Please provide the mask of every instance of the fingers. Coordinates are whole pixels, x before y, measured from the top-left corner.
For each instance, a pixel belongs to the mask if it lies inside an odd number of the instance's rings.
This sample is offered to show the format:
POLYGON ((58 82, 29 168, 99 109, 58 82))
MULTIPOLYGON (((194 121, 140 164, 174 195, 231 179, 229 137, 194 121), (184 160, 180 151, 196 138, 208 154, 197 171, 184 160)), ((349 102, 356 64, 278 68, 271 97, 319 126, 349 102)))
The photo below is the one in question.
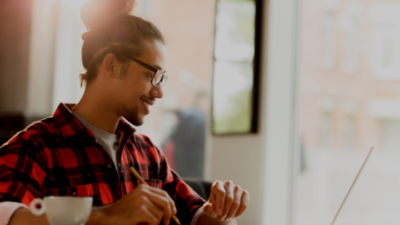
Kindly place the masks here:
POLYGON ((142 217, 138 219, 142 222, 146 222, 148 224, 157 224, 157 223, 159 220, 155 215, 151 213, 147 207, 143 205, 142 208, 141 212, 142 212, 140 217, 142 217))
MULTIPOLYGON (((157 206, 150 201, 147 197, 144 197, 144 204, 141 205, 141 206, 143 213, 142 215, 146 216, 145 217, 146 222, 152 224, 159 224, 164 215, 163 211, 157 206)), ((167 224, 165 222, 164 220, 164 224, 167 224)))
POLYGON ((229 220, 238 217, 244 213, 248 206, 250 198, 249 193, 238 185, 234 185, 232 181, 226 181, 224 184, 220 181, 215 181, 211 188, 211 193, 209 201, 208 201, 205 206, 204 210, 210 217, 215 211, 219 220, 229 220), (215 209, 213 211, 211 206, 215 209))
POLYGON ((234 188, 235 188, 232 182, 233 181, 227 181, 224 183, 225 195, 225 199, 222 216, 221 214, 218 218, 218 219, 223 220, 225 219, 231 208, 234 201, 235 196, 234 195, 234 188))
MULTIPOLYGON (((174 214, 175 216, 176 212, 175 204, 168 194, 163 190, 151 187, 147 185, 143 184, 138 186, 135 191, 130 192, 128 196, 130 202, 133 202, 138 199, 143 198, 147 199, 149 201, 141 200, 140 204, 143 204, 149 207, 148 210, 152 213, 159 219, 163 218, 164 224, 169 224, 171 219, 174 214), (160 218, 159 216, 160 212, 162 214, 160 218)), ((158 224, 160 223, 155 223, 158 224)))
POLYGON ((233 216, 235 216, 241 204, 241 202, 243 191, 241 187, 239 186, 235 186, 233 195, 234 195, 231 206, 228 213, 227 214, 225 218, 227 219, 225 220, 229 220, 233 218, 233 216))
POLYGON ((154 188, 153 189, 152 187, 148 190, 156 194, 164 196, 168 201, 172 212, 175 215, 177 213, 177 209, 176 208, 175 203, 170 196, 166 191, 160 189, 154 188))
POLYGON ((146 197, 156 206, 161 210, 163 211, 164 215, 164 224, 169 224, 169 222, 172 217, 176 212, 176 209, 174 204, 172 200, 166 192, 155 188, 150 188, 145 190, 146 197))
POLYGON ((234 216, 234 218, 236 218, 240 216, 244 213, 247 208, 249 204, 250 198, 250 196, 247 190, 244 190, 242 194, 240 207, 239 208, 234 216))
POLYGON ((226 192, 224 186, 223 186, 221 181, 215 181, 211 188, 211 200, 215 208, 214 209, 217 215, 220 216, 222 215, 225 203, 226 192))
POLYGON ((210 217, 215 218, 217 217, 215 212, 214 209, 213 204, 209 202, 206 202, 203 206, 203 212, 210 217))

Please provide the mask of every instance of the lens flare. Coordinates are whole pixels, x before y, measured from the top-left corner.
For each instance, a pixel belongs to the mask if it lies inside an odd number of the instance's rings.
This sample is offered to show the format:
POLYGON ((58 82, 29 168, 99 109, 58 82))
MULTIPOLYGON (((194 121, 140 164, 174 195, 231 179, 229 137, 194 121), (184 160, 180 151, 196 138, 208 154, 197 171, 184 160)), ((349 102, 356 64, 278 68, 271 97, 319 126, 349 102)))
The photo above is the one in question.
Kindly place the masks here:
POLYGON ((79 8, 84 4, 89 1, 87 0, 61 0, 62 4, 69 7, 75 8, 79 8))

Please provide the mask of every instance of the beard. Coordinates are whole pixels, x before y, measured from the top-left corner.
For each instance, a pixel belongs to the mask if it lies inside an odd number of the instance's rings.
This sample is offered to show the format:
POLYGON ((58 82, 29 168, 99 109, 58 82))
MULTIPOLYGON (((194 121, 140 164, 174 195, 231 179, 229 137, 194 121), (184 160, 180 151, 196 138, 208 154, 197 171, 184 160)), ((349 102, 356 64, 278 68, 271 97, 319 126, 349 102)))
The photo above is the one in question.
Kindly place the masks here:
POLYGON ((144 123, 143 118, 139 117, 139 111, 138 107, 133 108, 128 108, 124 106, 120 106, 120 115, 124 117, 127 121, 135 126, 140 126, 144 123))

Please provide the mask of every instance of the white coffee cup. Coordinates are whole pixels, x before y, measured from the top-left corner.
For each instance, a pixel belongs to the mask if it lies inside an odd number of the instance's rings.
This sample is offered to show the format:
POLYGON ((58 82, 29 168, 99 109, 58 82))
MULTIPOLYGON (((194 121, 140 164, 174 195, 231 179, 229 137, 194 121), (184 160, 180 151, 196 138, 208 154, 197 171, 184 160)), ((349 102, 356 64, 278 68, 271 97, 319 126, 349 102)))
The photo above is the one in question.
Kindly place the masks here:
POLYGON ((76 197, 54 196, 49 196, 42 199, 37 198, 33 200, 30 204, 30 210, 34 215, 39 216, 45 213, 49 223, 52 225, 84 225, 87 221, 91 212, 93 197, 76 197), (39 208, 36 206, 40 206, 39 208))

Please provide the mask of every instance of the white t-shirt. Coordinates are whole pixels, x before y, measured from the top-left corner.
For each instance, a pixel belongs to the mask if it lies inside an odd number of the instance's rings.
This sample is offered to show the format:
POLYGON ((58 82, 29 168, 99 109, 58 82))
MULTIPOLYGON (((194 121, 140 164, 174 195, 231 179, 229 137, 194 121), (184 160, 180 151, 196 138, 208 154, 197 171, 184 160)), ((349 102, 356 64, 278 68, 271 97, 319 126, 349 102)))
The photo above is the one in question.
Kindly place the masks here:
POLYGON ((73 114, 84 126, 92 131, 95 137, 97 144, 98 142, 109 155, 114 163, 114 165, 117 171, 118 177, 120 180, 119 164, 120 166, 119 159, 117 162, 117 153, 120 145, 119 144, 118 135, 109 133, 94 126, 75 113, 73 112, 72 111, 73 114))

